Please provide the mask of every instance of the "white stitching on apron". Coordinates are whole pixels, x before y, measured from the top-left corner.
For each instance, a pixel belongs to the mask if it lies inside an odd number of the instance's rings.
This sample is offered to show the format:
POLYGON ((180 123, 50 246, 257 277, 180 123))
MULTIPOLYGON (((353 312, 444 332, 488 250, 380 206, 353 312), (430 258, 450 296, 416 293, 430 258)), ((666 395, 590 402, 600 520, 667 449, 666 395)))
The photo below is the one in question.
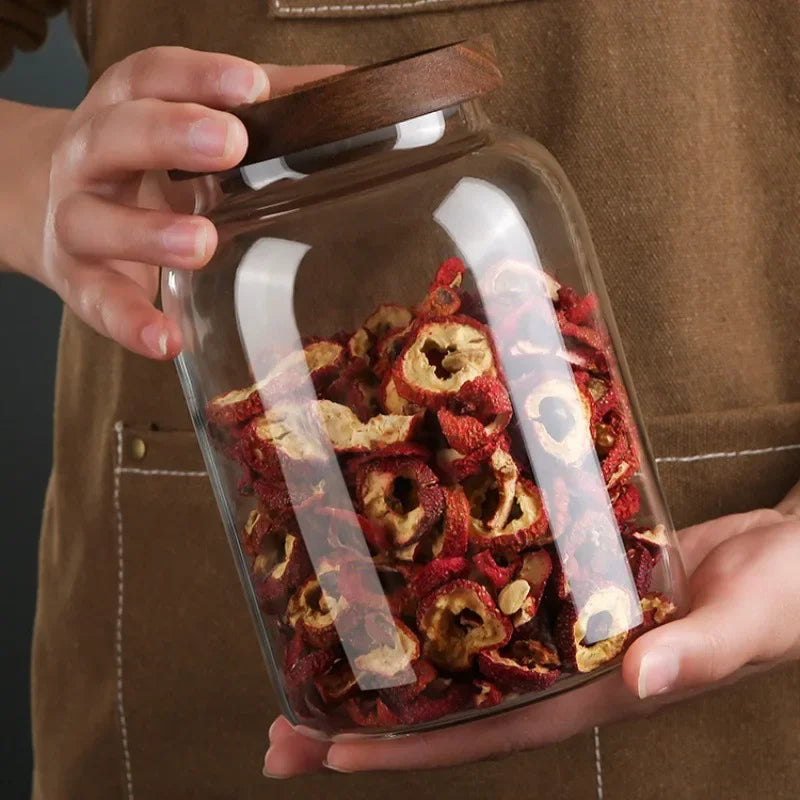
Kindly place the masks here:
POLYGON ((117 689, 117 708, 120 725, 122 749, 126 780, 127 800, 134 800, 132 773, 128 739, 127 724, 124 706, 123 677, 123 634, 124 578, 124 555, 123 522, 120 498, 120 477, 122 470, 123 449, 122 422, 118 421, 114 426, 117 438, 116 461, 114 472, 114 489, 113 500, 117 523, 118 588, 115 646, 117 689))
POLYGON ((598 726, 594 726, 593 732, 594 736, 595 769, 596 777, 596 794, 597 800, 603 800, 604 794, 603 785, 602 764, 600 744, 600 730, 598 726))
POLYGON ((800 443, 757 449, 747 449, 739 451, 723 452, 719 452, 690 456, 676 457, 663 457, 654 459, 658 463, 685 463, 715 459, 728 458, 732 458, 742 456, 750 456, 770 453, 800 450, 800 443))
POLYGON ((275 8, 278 13, 306 14, 325 13, 330 11, 353 12, 380 10, 407 9, 446 2, 449 0, 411 0, 399 3, 382 3, 347 5, 331 5, 296 7, 281 3, 280 0, 275 0, 275 8))
POLYGON ((130 467, 122 467, 118 470, 120 473, 131 474, 161 476, 193 477, 207 477, 207 471, 183 471, 173 470, 151 469, 146 469, 130 467))

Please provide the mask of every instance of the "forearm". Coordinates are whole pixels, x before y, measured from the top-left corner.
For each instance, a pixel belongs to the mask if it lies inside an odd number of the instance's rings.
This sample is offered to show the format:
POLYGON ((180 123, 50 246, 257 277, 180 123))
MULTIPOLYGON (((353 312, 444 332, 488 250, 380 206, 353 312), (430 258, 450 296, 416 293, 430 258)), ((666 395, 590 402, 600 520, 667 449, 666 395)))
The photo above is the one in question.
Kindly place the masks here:
POLYGON ((50 162, 50 155, 61 132, 72 112, 59 109, 46 109, 0 100, 0 177, 0 269, 20 272, 42 281, 42 235, 47 204, 50 162))

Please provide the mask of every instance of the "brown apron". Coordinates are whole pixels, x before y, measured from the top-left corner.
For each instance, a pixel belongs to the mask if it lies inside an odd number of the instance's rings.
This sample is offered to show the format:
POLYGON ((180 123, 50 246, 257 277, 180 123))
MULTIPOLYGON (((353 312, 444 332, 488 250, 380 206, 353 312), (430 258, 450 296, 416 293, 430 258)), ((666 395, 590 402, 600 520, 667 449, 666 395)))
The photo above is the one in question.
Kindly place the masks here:
MULTIPOLYGON (((800 4, 757 0, 603 0, 476 3, 470 0, 189 0, 76 0, 72 19, 95 76, 132 51, 164 43, 227 51, 261 61, 360 63, 487 31, 498 44, 507 85, 486 103, 495 121, 527 132, 549 147, 571 176, 588 216, 676 523, 683 524, 776 502, 800 475, 800 292, 797 287, 800 258, 800 4)), ((578 798, 797 798, 800 794, 800 668, 795 664, 645 719, 587 731, 557 746, 486 763, 433 772, 347 776, 327 774, 286 782, 264 780, 259 771, 275 706, 173 368, 133 357, 65 314, 57 395, 55 456, 42 541, 33 676, 37 798, 296 798, 316 796, 339 800, 578 798)))

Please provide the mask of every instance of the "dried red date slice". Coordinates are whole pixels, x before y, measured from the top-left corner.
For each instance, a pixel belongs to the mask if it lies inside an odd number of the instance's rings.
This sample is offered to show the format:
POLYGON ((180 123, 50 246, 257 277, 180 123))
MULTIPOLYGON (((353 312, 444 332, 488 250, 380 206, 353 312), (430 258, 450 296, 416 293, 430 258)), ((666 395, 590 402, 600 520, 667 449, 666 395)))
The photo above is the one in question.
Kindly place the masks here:
POLYGON ((415 325, 409 335, 409 339, 403 351, 396 361, 392 372, 397 392, 408 400, 436 411, 467 382, 483 375, 496 376, 495 359, 490 335, 485 326, 465 316, 452 316, 428 318, 415 325))
POLYGON ((347 661, 343 659, 327 673, 314 679, 314 683, 322 701, 327 705, 337 705, 343 702, 358 692, 358 683, 347 661))
POLYGON ((470 519, 470 508, 469 501, 462 487, 458 485, 451 487, 443 486, 444 510, 443 523, 441 532, 432 543, 432 556, 446 558, 465 555, 467 551, 470 519))
POLYGON ((481 673, 492 681, 508 690, 521 692, 542 690, 551 687, 561 674, 561 660, 556 649, 547 643, 541 641, 524 639, 515 641, 503 649, 493 649, 480 654, 478 658, 478 665, 481 673))
POLYGON ((505 564, 498 563, 497 558, 503 559, 503 554, 493 554, 488 550, 484 550, 475 554, 472 559, 474 565, 489 581, 495 590, 498 591, 508 584, 516 572, 519 566, 519 560, 516 558, 505 564))
POLYGON ((206 407, 206 417, 209 423, 224 428, 233 427, 249 421, 263 413, 263 407, 259 391, 259 383, 247 388, 232 390, 218 396, 209 401, 206 407))
POLYGON ((316 577, 312 577, 299 587, 290 599, 287 610, 287 619, 290 625, 299 630, 304 640, 311 646, 325 648, 337 642, 338 638, 335 622, 337 617, 347 606, 346 600, 327 594, 316 577))
POLYGON ((499 705, 503 699, 503 694, 497 686, 488 680, 482 679, 475 679, 472 684, 473 688, 472 702, 475 708, 490 708, 499 705))
POLYGON ((626 589, 613 585, 605 585, 594 590, 579 610, 571 603, 565 603, 556 623, 556 640, 563 659, 579 672, 591 672, 611 661, 622 652, 629 633, 633 626, 632 599, 626 589))
POLYGON ((448 408, 440 409, 438 415, 440 427, 450 447, 462 453, 470 453, 495 441, 511 420, 512 408, 508 393, 501 381, 494 377, 482 376, 464 384, 449 403, 448 408))
POLYGON ((444 498, 436 476, 432 470, 419 460, 407 458, 393 458, 367 462, 359 469, 356 484, 360 507, 364 516, 388 530, 395 547, 402 548, 420 539, 440 518, 444 509, 444 498))
POLYGON ((579 466, 594 449, 592 398, 588 391, 566 381, 553 379, 536 386, 528 395, 524 404, 525 414, 542 449, 551 456, 570 466, 579 466))
POLYGON ((455 579, 464 577, 470 572, 470 562, 464 557, 452 557, 450 558, 436 558, 419 571, 412 581, 411 586, 418 598, 424 598, 438 587, 455 579))
POLYGON ((444 585, 432 593, 420 604, 417 615, 417 627, 424 640, 424 653, 436 666, 453 671, 463 671, 469 669, 476 655, 481 651, 495 647, 501 647, 509 641, 512 631, 510 623, 504 618, 486 589, 475 582, 461 579, 444 585))

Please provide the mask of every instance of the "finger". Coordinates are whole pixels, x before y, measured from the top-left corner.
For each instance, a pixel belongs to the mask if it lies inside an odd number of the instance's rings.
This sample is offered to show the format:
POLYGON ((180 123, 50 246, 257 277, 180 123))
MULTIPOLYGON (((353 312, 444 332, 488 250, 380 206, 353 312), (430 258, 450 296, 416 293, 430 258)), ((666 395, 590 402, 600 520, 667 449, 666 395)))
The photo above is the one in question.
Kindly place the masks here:
POLYGON ((690 576, 708 555, 712 551, 721 544, 749 530, 782 521, 781 515, 773 509, 760 509, 755 511, 725 516, 684 529, 678 532, 681 554, 687 572, 690 576))
POLYGON ((274 721, 270 727, 268 734, 268 737, 270 745, 274 744, 292 735, 294 731, 291 725, 285 717, 279 716, 274 721))
POLYGON ((63 200, 55 210, 54 227, 58 241, 65 251, 79 260, 98 260, 119 259, 182 269, 196 269, 205 265, 216 248, 217 238, 215 226, 204 217, 174 214, 164 211, 150 210, 121 205, 89 193, 76 193, 63 200))
POLYGON ((711 552, 692 577, 692 610, 685 618, 669 623, 646 634, 632 645, 623 662, 623 679, 640 698, 708 686, 724 680, 745 665, 779 658, 795 644, 800 636, 800 594, 796 590, 796 564, 800 558, 800 538, 794 524, 785 523, 764 528, 755 528, 724 543, 711 552))
POLYGON ((286 778, 321 770, 330 746, 329 742, 313 740, 292 729, 288 722, 284 720, 279 726, 276 722, 277 731, 271 730, 271 744, 265 756, 263 772, 266 777, 286 778))
POLYGON ((796 517, 800 517, 800 482, 798 482, 790 491, 787 495, 776 508, 778 512, 787 515, 791 515, 796 517))
POLYGON ((203 52, 180 47, 161 46, 139 51, 115 64, 100 77, 88 94, 81 108, 94 113, 104 106, 137 99, 152 98, 177 102, 194 102, 214 108, 226 109, 266 99, 269 94, 269 81, 263 68, 255 63, 227 54, 203 52))
POLYGON ((102 335, 112 339, 128 349, 143 356, 161 360, 172 358, 179 353, 182 345, 182 337, 177 325, 154 307, 152 299, 141 285, 127 276, 101 266, 74 268, 61 293, 66 304, 86 323, 102 335))
POLYGON ((494 757, 502 757, 517 751, 530 749, 563 740, 594 724, 601 724, 637 711, 643 705, 625 687, 618 675, 611 675, 577 691, 567 693, 526 708, 453 728, 389 740, 334 742, 327 753, 326 766, 337 771, 349 772, 360 771, 425 769, 452 766, 494 757))
POLYGON ((270 64, 263 64, 263 68, 267 74, 270 86, 270 95, 274 96, 286 93, 298 86, 320 80, 346 71, 349 66, 328 64, 293 66, 270 64))
POLYGON ((229 113, 212 110, 200 105, 171 103, 152 99, 142 99, 104 108, 82 125, 70 143, 69 149, 61 155, 67 166, 75 170, 79 178, 89 181, 109 180, 148 170, 180 169, 195 172, 208 172, 233 168, 242 158, 247 148, 247 134, 242 122, 229 113))

